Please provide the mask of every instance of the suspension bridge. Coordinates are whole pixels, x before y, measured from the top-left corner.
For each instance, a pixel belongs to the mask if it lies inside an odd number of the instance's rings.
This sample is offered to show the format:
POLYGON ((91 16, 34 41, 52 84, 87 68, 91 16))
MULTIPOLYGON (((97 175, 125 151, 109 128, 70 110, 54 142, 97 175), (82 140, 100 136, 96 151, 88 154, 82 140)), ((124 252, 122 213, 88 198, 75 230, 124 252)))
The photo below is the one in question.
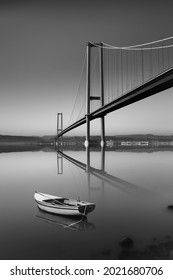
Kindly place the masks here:
POLYGON ((101 120, 101 146, 105 146, 105 117, 107 114, 133 103, 163 91, 173 86, 173 37, 172 37, 143 44, 131 46, 121 47, 112 46, 105 43, 96 43, 88 42, 86 49, 86 53, 82 69, 76 97, 73 108, 66 127, 63 129, 62 113, 58 113, 57 124, 57 141, 66 133, 86 123, 86 137, 85 146, 89 148, 90 138, 90 122, 95 119, 100 118, 101 120))

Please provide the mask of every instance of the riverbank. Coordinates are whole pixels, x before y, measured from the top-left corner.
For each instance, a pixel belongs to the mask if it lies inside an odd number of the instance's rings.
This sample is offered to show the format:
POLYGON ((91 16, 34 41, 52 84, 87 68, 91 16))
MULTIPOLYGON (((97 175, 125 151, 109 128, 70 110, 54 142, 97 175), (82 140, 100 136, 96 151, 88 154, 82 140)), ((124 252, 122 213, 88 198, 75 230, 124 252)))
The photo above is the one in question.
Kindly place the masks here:
MULTIPOLYGON (((144 135, 141 135, 128 135, 106 136, 105 139, 105 146, 106 150, 117 151, 136 151, 151 152, 159 150, 167 151, 166 150, 173 151, 173 135, 167 136, 161 136, 148 134, 144 135)), ((20 136, 0 135, 0 151, 8 148, 12 149, 18 147, 25 147, 36 149, 41 149, 45 146, 50 146, 53 150, 55 142, 55 136, 44 136, 40 137, 34 136, 20 136)), ((59 148, 61 148, 64 150, 75 150, 73 151, 81 150, 85 150, 85 136, 76 136, 66 137, 64 136, 62 142, 60 138, 59 148)), ((90 141, 90 146, 91 150, 100 151, 100 136, 91 136, 90 141)))
POLYGON ((54 143, 47 140, 42 137, 38 137, 30 136, 32 137, 22 136, 14 136, 4 135, 0 135, 0 153, 5 152, 14 152, 31 151, 35 151, 46 150, 47 148, 53 144, 54 143))

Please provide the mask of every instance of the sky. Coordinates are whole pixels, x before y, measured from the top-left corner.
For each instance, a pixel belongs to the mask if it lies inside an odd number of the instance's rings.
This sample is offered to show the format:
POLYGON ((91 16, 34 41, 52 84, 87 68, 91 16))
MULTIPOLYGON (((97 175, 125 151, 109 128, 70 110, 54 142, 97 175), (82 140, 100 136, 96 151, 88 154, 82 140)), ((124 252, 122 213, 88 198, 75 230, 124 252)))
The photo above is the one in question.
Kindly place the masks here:
MULTIPOLYGON (((52 0, 6 1, 0 0, 0 36, 1 40, 0 47, 0 134, 17 135, 56 135, 56 116, 58 112, 63 112, 64 124, 68 121, 75 99, 83 62, 86 51, 86 45, 88 41, 97 42, 105 42, 112 45, 121 46, 144 43, 169 37, 173 35, 172 27, 173 21, 172 13, 173 7, 173 2, 165 0, 161 1, 157 0, 144 1, 138 0, 109 0, 103 1, 91 0, 52 0)), ((172 106, 173 102, 173 88, 166 91, 124 108, 110 114, 106 118, 106 135, 140 133, 167 134, 173 134, 172 120, 173 116, 172 106)), ((92 121, 91 132, 95 134, 100 134, 100 121, 92 121)), ((85 126, 74 130, 73 134, 85 134, 85 126)))

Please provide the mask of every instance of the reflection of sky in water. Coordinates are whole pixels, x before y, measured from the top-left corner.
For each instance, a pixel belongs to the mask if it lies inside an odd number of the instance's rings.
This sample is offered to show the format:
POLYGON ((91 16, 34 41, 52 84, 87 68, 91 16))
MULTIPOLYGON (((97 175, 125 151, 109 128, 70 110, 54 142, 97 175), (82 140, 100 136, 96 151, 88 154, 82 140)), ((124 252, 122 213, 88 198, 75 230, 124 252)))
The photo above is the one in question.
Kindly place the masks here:
MULTIPOLYGON (((1 180, 0 197, 0 215, 1 223, 0 244, 1 248, 0 259, 69 259, 116 258, 120 248, 118 243, 124 235, 133 238, 136 249, 152 243, 153 237, 163 241, 165 236, 172 235, 173 226, 172 222, 173 216, 165 207, 173 202, 172 175, 173 158, 171 152, 155 153, 150 154, 142 153, 128 153, 106 152, 106 160, 105 165, 106 179, 104 183, 94 175, 90 175, 63 158, 63 175, 57 175, 57 153, 31 152, 0 154, 0 176, 1 180), (62 227, 65 222, 54 217, 47 217, 45 213, 38 210, 33 197, 35 190, 47 193, 74 198, 79 198, 96 203, 96 209, 88 215, 88 224, 77 227, 77 231, 62 227), (105 252, 111 252, 107 256, 105 252)), ((101 156, 99 152, 91 152, 91 165, 95 168, 101 168, 101 156)), ((86 159, 85 152, 68 152, 68 155, 85 163, 86 159)))

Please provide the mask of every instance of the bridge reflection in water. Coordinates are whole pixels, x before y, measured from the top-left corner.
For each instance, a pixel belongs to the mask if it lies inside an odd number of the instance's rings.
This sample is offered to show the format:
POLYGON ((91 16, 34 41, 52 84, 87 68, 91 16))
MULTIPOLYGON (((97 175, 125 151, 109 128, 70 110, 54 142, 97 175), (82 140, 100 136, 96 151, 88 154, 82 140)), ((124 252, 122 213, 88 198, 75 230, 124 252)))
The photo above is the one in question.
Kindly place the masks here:
POLYGON ((86 174, 87 181, 87 185, 89 193, 93 190, 98 190, 98 186, 97 188, 92 186, 91 181, 91 176, 100 179, 100 186, 99 190, 101 190, 103 196, 104 196, 104 192, 105 184, 106 183, 111 186, 117 188, 123 192, 132 194, 133 193, 138 193, 138 195, 144 196, 148 196, 155 195, 149 190, 141 187, 124 180, 121 179, 106 172, 105 167, 105 156, 106 152, 105 147, 101 147, 101 167, 100 169, 92 167, 90 163, 90 156, 91 150, 88 146, 86 149, 86 153, 87 157, 86 164, 80 161, 73 158, 65 153, 61 150, 57 150, 57 167, 58 171, 57 173, 62 175, 63 173, 63 158, 74 164, 76 166, 83 170, 86 174))

